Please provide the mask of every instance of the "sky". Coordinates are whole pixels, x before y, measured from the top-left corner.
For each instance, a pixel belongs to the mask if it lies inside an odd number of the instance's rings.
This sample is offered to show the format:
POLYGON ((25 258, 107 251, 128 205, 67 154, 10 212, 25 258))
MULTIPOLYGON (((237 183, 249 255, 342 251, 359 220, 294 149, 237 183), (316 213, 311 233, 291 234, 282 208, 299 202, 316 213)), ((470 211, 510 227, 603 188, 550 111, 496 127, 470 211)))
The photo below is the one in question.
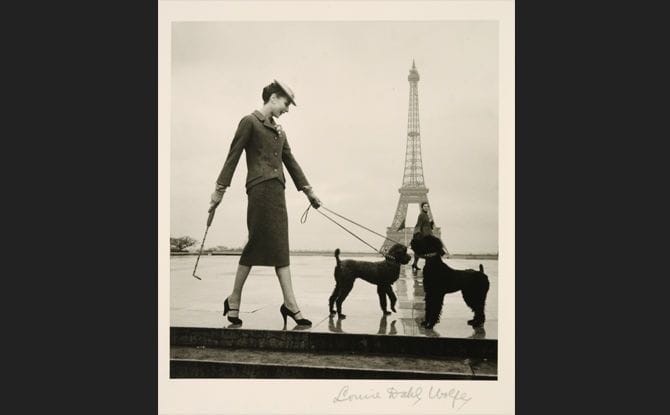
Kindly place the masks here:
MULTIPOLYGON (((275 78, 287 83, 295 93, 296 106, 276 120, 285 131, 293 153, 324 206, 384 235, 397 207, 404 166, 409 98, 408 74, 414 60, 421 78, 418 85, 423 172, 435 225, 442 229, 442 239, 450 253, 490 253, 498 251, 498 24, 494 21, 319 22, 173 22, 171 80, 170 236, 191 236, 200 242, 205 229, 210 196, 240 119, 262 106, 261 89, 275 78)), ((290 246, 291 250, 345 250, 371 253, 371 249, 311 209, 306 223, 300 224, 300 217, 309 204, 285 170, 290 246)), ((206 238, 205 246, 243 247, 247 239, 245 178, 247 166, 243 155, 206 238)), ((374 246, 381 247, 383 239, 344 221, 343 225, 374 246)), ((409 205, 406 224, 413 227, 419 212, 418 205, 409 205)))

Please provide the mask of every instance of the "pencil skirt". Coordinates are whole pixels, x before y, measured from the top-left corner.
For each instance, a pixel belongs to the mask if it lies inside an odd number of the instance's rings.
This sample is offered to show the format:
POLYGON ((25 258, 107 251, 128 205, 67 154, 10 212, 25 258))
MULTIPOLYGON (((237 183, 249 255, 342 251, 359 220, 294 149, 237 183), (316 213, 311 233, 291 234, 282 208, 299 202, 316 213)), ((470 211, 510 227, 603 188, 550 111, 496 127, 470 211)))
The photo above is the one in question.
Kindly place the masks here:
POLYGON ((249 266, 267 266, 282 267, 290 265, 289 254, 288 221, 284 190, 284 186, 278 179, 272 179, 256 184, 247 190, 248 201, 247 214, 248 241, 243 250, 239 264, 249 266))

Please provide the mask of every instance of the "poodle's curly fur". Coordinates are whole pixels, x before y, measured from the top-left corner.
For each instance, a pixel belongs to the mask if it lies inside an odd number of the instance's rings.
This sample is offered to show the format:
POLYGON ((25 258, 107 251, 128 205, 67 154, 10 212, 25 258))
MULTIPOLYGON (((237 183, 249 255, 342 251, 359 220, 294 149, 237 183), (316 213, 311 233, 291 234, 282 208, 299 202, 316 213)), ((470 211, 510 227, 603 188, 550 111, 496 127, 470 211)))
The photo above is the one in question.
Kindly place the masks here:
POLYGON ((335 287, 329 299, 329 312, 331 316, 337 312, 338 318, 343 319, 347 317, 342 312, 342 304, 352 289, 355 279, 359 278, 376 285, 381 309, 385 315, 391 314, 387 309, 387 296, 390 301, 390 308, 394 313, 397 299, 391 286, 399 277, 400 266, 408 263, 412 259, 407 253, 407 247, 397 243, 389 249, 385 261, 371 262, 351 260, 340 260, 339 256, 340 252, 339 247, 334 253, 337 263, 334 271, 335 287), (333 308, 335 304, 337 311, 333 308))
POLYGON ((439 238, 431 235, 420 237, 415 237, 410 244, 413 251, 426 260, 423 270, 423 283, 425 294, 425 318, 421 325, 429 329, 434 327, 440 318, 445 294, 461 291, 464 301, 474 311, 474 318, 467 322, 474 327, 481 327, 485 321, 485 314, 484 310, 486 298, 489 288, 489 279, 480 263, 478 271, 470 269, 466 270, 455 270, 442 261, 442 257, 445 253, 442 242, 439 238))

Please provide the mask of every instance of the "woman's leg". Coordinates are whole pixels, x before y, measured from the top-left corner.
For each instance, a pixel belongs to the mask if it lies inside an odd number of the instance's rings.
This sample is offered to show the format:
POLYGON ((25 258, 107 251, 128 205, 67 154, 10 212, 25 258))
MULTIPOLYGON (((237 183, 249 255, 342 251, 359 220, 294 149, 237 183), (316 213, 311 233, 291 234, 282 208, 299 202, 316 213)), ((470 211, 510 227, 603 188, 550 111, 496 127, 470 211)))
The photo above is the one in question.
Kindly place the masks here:
POLYGON ((412 266, 412 268, 417 268, 418 270, 418 263, 419 257, 415 252, 414 255, 414 260, 412 266))
MULTIPOLYGON (((292 285, 290 267, 286 266, 284 267, 276 267, 276 273, 279 280, 283 295, 284 300, 284 304, 290 311, 294 312, 299 310, 299 309, 293 290, 292 285)), ((297 319, 303 319, 302 313, 298 313, 295 317, 297 319)))
MULTIPOLYGON (((239 264, 237 270, 234 282, 233 292, 228 298, 229 304, 232 309, 240 310, 241 299, 243 287, 252 267, 250 266, 239 264)), ((230 311, 230 317, 239 317, 239 311, 230 311)))

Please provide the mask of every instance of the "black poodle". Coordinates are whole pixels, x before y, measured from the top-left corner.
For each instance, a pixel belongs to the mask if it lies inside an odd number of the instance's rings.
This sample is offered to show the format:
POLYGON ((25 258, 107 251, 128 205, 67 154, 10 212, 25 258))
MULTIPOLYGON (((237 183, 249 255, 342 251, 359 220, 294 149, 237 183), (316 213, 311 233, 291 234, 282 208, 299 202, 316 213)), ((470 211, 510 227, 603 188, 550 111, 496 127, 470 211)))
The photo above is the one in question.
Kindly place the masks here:
POLYGON ((368 262, 352 260, 340 260, 339 256, 340 252, 339 247, 334 253, 337 263, 334 272, 336 285, 329 299, 329 312, 332 317, 336 312, 332 306, 336 305, 338 318, 343 319, 347 317, 342 313, 342 304, 352 289, 355 279, 359 278, 376 285, 381 309, 385 315, 391 314, 387 309, 387 295, 390 300, 390 308, 394 313, 397 298, 392 289, 391 285, 399 278, 400 266, 408 263, 412 259, 407 253, 407 246, 396 244, 389 249, 384 261, 374 262, 368 262))
POLYGON ((486 298, 489 288, 489 280, 481 264, 478 271, 470 269, 466 270, 455 270, 442 261, 441 257, 445 254, 444 248, 441 240, 435 236, 429 235, 412 239, 411 248, 415 253, 426 260, 423 270, 423 286, 425 293, 425 318, 421 325, 427 328, 432 328, 439 320, 441 313, 445 294, 461 291, 466 304, 474 311, 474 318, 467 322, 474 327, 481 327, 485 321, 485 314, 484 310, 486 298))

